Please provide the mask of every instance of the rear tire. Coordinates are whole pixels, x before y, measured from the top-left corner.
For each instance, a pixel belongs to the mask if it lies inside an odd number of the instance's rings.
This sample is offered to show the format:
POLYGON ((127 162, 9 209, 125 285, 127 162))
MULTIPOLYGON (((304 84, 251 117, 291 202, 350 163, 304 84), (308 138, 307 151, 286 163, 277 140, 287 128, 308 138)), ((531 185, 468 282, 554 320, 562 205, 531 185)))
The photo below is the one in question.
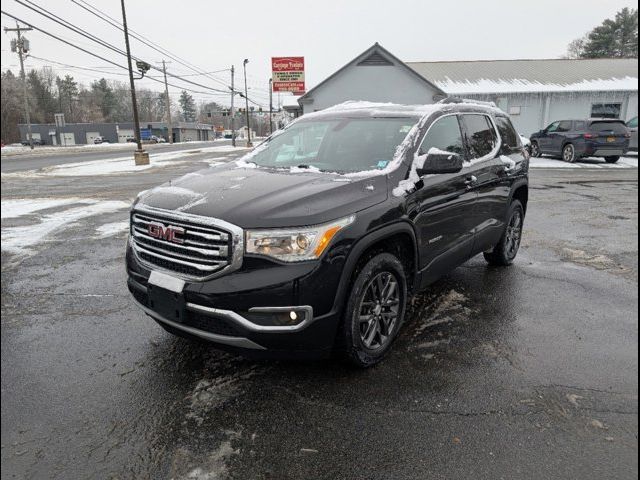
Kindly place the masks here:
POLYGON ((618 162, 619 161, 621 157, 619 156, 607 156, 609 157, 605 157, 605 161, 610 164, 614 164, 618 162))
POLYGON ((569 163, 574 163, 577 159, 575 147, 573 144, 569 144, 565 145, 562 152, 562 156, 563 160, 569 163))
POLYGON ((399 259, 388 253, 380 253, 372 258, 364 265, 355 278, 345 310, 339 340, 344 356, 354 365, 361 368, 371 367, 381 361, 389 351, 403 322, 407 300, 407 285, 404 266, 399 259))
POLYGON ((525 215, 524 208, 519 200, 513 200, 509 210, 507 224, 503 235, 498 244, 493 251, 484 254, 485 259, 490 265, 501 266, 508 266, 512 264, 516 257, 520 246, 525 215))

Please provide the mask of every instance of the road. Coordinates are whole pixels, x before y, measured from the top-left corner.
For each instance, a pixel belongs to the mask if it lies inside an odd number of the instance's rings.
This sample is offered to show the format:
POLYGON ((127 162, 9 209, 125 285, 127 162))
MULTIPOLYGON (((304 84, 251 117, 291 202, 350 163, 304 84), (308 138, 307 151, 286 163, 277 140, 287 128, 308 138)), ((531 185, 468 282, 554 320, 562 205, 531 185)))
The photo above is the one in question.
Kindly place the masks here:
POLYGON ((637 479, 638 465, 638 170, 533 170, 529 213, 521 253, 511 269, 489 268, 480 257, 473 259, 415 298, 404 328, 390 356, 376 368, 360 372, 337 361, 306 363, 249 361, 171 336, 137 310, 126 289, 123 258, 126 229, 112 227, 127 219, 126 207, 138 191, 202 166, 201 161, 121 175, 92 177, 6 176, 2 178, 3 217, 16 207, 18 212, 2 220, 2 478, 185 478, 266 480, 323 479, 637 479), (48 209, 25 213, 44 197, 97 203, 48 205, 48 209))
MULTIPOLYGON (((94 151, 86 151, 87 146, 81 147, 79 152, 69 152, 69 146, 59 153, 41 153, 36 146, 34 154, 28 153, 22 153, 14 155, 3 155, 0 163, 2 172, 6 173, 38 169, 55 165, 127 157, 133 158, 133 152, 136 144, 127 144, 126 146, 116 145, 112 148, 101 146, 96 146, 94 151)), ((150 154, 196 150, 214 145, 218 146, 231 145, 231 140, 217 140, 213 142, 193 142, 174 144, 152 144, 143 146, 150 154)), ((52 149, 48 148, 47 152, 52 149)))

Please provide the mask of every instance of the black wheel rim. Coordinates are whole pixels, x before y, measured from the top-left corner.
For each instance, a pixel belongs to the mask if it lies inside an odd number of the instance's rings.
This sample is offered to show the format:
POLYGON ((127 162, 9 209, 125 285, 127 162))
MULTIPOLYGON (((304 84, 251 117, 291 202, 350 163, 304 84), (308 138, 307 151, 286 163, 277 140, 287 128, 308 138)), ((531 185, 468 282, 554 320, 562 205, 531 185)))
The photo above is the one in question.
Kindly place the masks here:
POLYGON ((539 155, 539 146, 536 144, 538 143, 533 143, 532 146, 532 154, 534 157, 538 157, 539 155))
POLYGON ((513 259, 516 255, 519 249, 522 235, 523 219, 522 212, 518 209, 512 216, 507 227, 505 241, 505 250, 509 259, 513 259))
POLYGON ((373 278, 367 285, 360 302, 358 324, 361 342, 368 350, 378 350, 387 346, 391 339, 399 317, 401 292, 399 283, 395 275, 389 272, 382 272, 373 278))

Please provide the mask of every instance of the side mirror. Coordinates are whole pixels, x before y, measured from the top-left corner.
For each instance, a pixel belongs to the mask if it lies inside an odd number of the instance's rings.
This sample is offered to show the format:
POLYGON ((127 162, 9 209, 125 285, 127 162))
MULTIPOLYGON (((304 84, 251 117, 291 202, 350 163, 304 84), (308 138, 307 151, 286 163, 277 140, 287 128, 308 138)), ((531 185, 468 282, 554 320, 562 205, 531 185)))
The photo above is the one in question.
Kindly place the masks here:
POLYGON ((421 176, 432 174, 451 174, 460 172, 463 167, 463 159, 460 155, 453 153, 440 152, 426 154, 424 160, 422 167, 416 169, 418 175, 421 176))

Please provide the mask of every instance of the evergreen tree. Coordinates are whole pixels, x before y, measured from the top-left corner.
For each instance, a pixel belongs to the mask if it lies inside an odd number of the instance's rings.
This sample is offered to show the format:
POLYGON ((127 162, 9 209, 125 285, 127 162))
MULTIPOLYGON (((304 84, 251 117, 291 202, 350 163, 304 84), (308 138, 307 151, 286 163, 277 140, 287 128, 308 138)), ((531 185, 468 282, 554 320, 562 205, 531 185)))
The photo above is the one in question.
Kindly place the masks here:
POLYGON ((196 119, 196 106, 193 97, 184 90, 181 93, 179 100, 180 110, 182 117, 185 122, 194 122, 196 119))
POLYGON ((624 8, 616 14, 614 19, 608 19, 594 29, 583 38, 575 40, 568 46, 568 58, 638 58, 638 9, 624 8))
POLYGON ((91 84, 91 90, 94 95, 96 103, 98 104, 104 120, 108 122, 112 121, 112 115, 115 108, 116 100, 115 94, 105 78, 101 78, 101 79, 91 84))

